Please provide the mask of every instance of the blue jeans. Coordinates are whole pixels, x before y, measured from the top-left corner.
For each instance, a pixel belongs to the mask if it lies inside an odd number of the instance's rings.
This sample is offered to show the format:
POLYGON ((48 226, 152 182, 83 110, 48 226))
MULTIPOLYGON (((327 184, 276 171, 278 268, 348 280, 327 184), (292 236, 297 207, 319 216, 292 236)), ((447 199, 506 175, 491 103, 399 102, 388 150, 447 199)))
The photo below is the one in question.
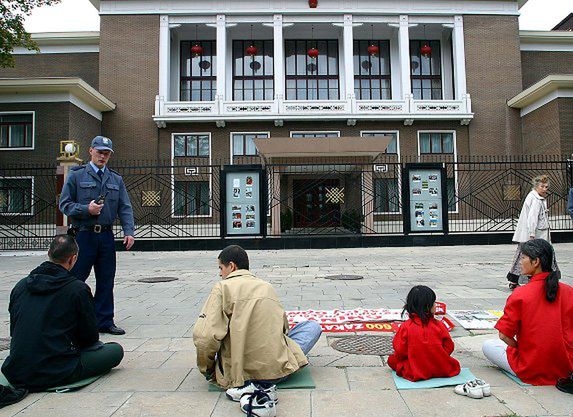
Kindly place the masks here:
POLYGON ((311 320, 301 322, 294 326, 288 333, 288 337, 297 343, 301 348, 305 355, 307 355, 318 340, 322 332, 320 324, 315 321, 309 321, 311 320))

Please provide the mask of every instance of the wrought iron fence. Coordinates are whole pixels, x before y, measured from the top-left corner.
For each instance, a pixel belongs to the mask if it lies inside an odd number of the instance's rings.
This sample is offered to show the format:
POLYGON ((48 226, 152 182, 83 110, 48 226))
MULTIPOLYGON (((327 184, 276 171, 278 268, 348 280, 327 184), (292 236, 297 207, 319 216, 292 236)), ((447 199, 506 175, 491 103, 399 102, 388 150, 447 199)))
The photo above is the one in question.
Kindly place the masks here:
MULTIPOLYGON (((510 232, 515 228, 524 198, 531 189, 530 178, 542 174, 549 175, 551 182, 548 200, 551 228, 556 231, 573 229, 573 221, 566 211, 569 188, 573 185, 571 162, 559 157, 505 157, 459 158, 454 162, 449 155, 399 158, 395 155, 382 155, 373 162, 363 158, 333 157, 277 161, 266 165, 268 197, 267 237, 290 237, 316 235, 403 235, 402 170, 406 163, 439 162, 446 167, 450 233, 477 233, 510 232)), ((174 161, 113 161, 112 167, 123 176, 133 206, 137 239, 203 239, 220 238, 221 204, 220 180, 223 163, 216 161, 206 165, 203 158, 187 158, 174 161)), ((55 164, 27 166, 21 165, 0 168, 0 250, 45 248, 56 231, 58 187, 55 164)), ((115 232, 121 236, 120 224, 115 224, 115 232)))

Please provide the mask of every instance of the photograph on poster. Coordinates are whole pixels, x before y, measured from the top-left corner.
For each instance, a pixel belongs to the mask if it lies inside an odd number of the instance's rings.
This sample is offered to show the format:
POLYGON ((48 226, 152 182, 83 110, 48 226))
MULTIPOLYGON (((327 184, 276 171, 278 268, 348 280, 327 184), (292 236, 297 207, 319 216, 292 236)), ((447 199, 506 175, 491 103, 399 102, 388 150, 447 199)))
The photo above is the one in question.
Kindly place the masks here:
POLYGON ((235 188, 239 188, 240 186, 240 179, 238 178, 234 178, 233 181, 233 187, 235 188))
POLYGON ((436 211, 430 211, 429 214, 430 219, 438 219, 438 212, 436 211))
POLYGON ((438 188, 431 187, 430 189, 429 187, 429 194, 433 196, 438 196, 438 188))
POLYGON ((240 205, 232 205, 232 211, 241 211, 242 206, 240 205))
POLYGON ((242 227, 242 222, 239 220, 234 220, 232 224, 232 227, 235 229, 241 229, 242 227))
POLYGON ((430 210, 434 210, 438 209, 438 203, 436 202, 432 202, 434 203, 430 203, 429 208, 430 210))
POLYGON ((254 181, 253 182, 253 177, 251 176, 247 176, 246 179, 246 185, 253 185, 254 181))
POLYGON ((434 182, 438 180, 438 175, 436 174, 430 174, 428 177, 429 181, 430 181, 434 182))
POLYGON ((253 191, 252 187, 246 187, 245 190, 245 197, 248 198, 252 198, 253 196, 253 191))
POLYGON ((420 218, 416 218, 416 226, 419 227, 423 227, 425 226, 425 222, 424 218, 418 217, 420 218))
POLYGON ((254 228, 255 226, 255 221, 253 220, 247 220, 246 223, 246 227, 249 228, 254 228))
POLYGON ((436 219, 430 219, 429 222, 430 227, 437 227, 438 225, 438 220, 436 219))
POLYGON ((415 217, 423 217, 424 215, 424 210, 416 210, 415 213, 415 217))
POLYGON ((249 212, 255 212, 255 206, 253 205, 247 205, 246 207, 246 211, 249 212))
POLYGON ((421 181, 421 175, 417 174, 413 174, 412 176, 412 180, 413 182, 417 182, 421 181))
POLYGON ((415 209, 424 209, 424 203, 422 202, 416 202, 415 205, 415 209))
POLYGON ((242 214, 239 212, 233 212, 232 214, 232 218, 235 220, 240 220, 242 218, 242 214))
POLYGON ((247 213, 245 217, 248 221, 250 219, 255 219, 256 217, 254 213, 247 213))
POLYGON ((421 195, 421 189, 419 188, 415 188, 413 189, 412 190, 412 194, 415 195, 421 195))
POLYGON ((236 198, 240 198, 240 188, 233 188, 233 197, 236 198))

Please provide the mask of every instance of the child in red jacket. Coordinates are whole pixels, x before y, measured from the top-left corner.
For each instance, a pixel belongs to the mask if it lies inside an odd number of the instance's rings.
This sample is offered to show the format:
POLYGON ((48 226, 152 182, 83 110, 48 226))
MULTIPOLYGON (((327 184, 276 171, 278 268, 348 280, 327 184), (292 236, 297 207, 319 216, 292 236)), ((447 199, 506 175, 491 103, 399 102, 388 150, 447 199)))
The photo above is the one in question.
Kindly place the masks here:
POLYGON ((416 381, 439 377, 451 377, 460 373, 460 365, 458 361, 450 356, 454 349, 454 344, 450 335, 444 324, 434 318, 436 294, 433 290, 426 286, 418 285, 412 288, 408 294, 404 308, 410 318, 401 325, 393 340, 394 354, 388 358, 388 365, 400 376, 411 381, 416 381))

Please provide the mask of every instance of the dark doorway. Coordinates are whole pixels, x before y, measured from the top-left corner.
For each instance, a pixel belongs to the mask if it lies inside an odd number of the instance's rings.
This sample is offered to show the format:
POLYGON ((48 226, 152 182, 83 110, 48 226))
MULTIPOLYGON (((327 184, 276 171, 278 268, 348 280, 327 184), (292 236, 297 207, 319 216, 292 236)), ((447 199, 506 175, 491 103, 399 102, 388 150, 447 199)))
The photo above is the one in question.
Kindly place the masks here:
POLYGON ((337 227, 341 226, 341 212, 339 203, 334 204, 327 201, 327 191, 331 189, 340 187, 340 179, 311 179, 309 180, 293 180, 294 227, 300 228, 333 227, 337 227))

